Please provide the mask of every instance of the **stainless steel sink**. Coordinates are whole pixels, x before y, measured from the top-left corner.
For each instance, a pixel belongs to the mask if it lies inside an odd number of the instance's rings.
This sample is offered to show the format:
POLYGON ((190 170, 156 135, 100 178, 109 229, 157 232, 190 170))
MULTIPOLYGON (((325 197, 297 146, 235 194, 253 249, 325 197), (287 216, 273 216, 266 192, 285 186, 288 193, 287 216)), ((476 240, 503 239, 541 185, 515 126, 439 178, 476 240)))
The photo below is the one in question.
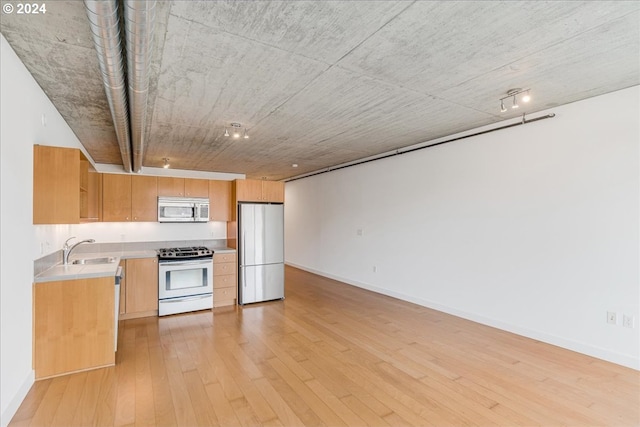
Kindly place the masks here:
POLYGON ((106 264, 113 263, 115 262, 117 258, 115 257, 102 257, 98 258, 93 258, 77 259, 72 261, 72 264, 106 264))

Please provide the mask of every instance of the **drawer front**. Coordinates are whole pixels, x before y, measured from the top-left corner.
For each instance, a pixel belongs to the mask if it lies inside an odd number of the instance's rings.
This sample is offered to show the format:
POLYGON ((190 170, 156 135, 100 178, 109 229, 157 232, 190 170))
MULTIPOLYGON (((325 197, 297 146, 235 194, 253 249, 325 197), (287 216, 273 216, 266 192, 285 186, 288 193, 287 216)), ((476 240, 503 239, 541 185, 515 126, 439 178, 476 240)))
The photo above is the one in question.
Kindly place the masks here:
POLYGON ((214 253, 213 258, 213 260, 214 264, 219 263, 235 263, 236 261, 236 253, 220 253, 218 254, 214 253))
POLYGON ((229 275, 225 275, 215 276, 213 283, 214 289, 221 288, 226 288, 231 287, 235 288, 237 285, 236 274, 231 274, 229 275))
POLYGON ((236 269, 236 264, 234 263, 218 263, 213 265, 213 274, 215 278, 215 276, 237 274, 236 269))
POLYGON ((235 300, 236 296, 236 287, 228 287, 224 288, 214 289, 213 294, 214 304, 215 306, 224 305, 225 302, 231 302, 235 300))

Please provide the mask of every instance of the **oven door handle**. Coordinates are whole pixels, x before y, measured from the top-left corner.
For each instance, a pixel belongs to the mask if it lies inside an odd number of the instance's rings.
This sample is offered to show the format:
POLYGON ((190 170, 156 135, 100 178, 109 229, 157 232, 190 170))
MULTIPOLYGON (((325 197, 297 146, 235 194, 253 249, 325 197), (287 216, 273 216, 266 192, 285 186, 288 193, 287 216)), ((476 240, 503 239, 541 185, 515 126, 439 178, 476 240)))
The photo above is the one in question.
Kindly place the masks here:
POLYGON ((186 265, 205 265, 213 261, 209 258, 205 258, 207 259, 201 259, 189 261, 180 261, 176 262, 174 261, 170 261, 166 262, 160 261, 159 265, 163 267, 177 266, 186 265))
POLYGON ((212 297, 212 294, 209 294, 205 295, 199 295, 191 297, 181 298, 169 299, 159 300, 163 303, 175 303, 189 301, 203 299, 212 297))

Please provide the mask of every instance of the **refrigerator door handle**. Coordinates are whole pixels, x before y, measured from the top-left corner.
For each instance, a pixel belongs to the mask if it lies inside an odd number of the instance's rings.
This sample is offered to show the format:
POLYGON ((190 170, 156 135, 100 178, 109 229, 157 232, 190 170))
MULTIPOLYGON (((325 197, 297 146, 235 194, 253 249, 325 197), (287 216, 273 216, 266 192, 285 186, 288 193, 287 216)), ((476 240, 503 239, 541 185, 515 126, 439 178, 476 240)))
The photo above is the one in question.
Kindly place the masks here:
POLYGON ((241 261, 240 265, 242 266, 245 265, 246 261, 246 255, 245 253, 246 249, 245 242, 246 242, 245 238, 246 234, 245 230, 242 230, 242 244, 241 261))

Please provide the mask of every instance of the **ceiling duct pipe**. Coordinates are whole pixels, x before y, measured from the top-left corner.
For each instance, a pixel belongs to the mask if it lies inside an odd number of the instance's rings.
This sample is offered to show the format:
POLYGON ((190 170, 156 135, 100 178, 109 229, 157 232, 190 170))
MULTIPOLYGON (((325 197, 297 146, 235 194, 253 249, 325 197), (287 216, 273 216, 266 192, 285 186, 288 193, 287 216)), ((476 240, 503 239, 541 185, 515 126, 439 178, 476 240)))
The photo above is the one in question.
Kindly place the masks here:
POLYGON ((151 55, 151 48, 155 15, 156 1, 125 0, 124 5, 125 32, 126 38, 128 89, 130 108, 130 119, 133 162, 133 171, 137 173, 141 171, 145 147, 145 133, 147 110, 147 104, 149 88, 149 71, 151 55))
POLYGON ((125 171, 131 173, 131 148, 125 74, 123 59, 123 48, 120 35, 120 27, 118 15, 118 5, 116 0, 83 0, 89 21, 94 43, 96 49, 104 87, 109 105, 125 171))

